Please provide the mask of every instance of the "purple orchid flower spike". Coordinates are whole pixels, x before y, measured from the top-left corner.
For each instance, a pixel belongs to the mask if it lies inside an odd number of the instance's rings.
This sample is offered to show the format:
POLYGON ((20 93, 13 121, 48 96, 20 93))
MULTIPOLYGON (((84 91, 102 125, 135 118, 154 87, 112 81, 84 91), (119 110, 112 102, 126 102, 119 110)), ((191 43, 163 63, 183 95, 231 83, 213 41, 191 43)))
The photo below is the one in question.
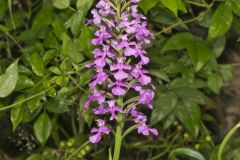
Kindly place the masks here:
MULTIPOLYGON (((147 28, 146 16, 138 13, 138 3, 140 0, 101 0, 96 4, 96 8, 91 11, 92 15, 92 19, 88 21, 89 25, 95 25, 96 30, 95 35, 91 42, 97 48, 92 51, 95 60, 85 66, 89 68, 94 68, 96 72, 89 86, 92 92, 88 97, 84 105, 85 109, 93 108, 92 111, 96 117, 104 118, 106 120, 98 119, 96 120, 98 127, 91 130, 90 142, 95 143, 99 142, 104 134, 109 134, 111 129, 106 126, 107 122, 112 121, 117 123, 116 131, 115 136, 115 149, 118 149, 122 138, 118 136, 122 135, 124 119, 129 117, 137 126, 137 131, 138 133, 146 136, 150 134, 157 136, 158 134, 157 130, 147 125, 147 116, 143 113, 139 111, 142 107, 146 107, 153 109, 152 101, 154 97, 154 86, 151 82, 151 79, 145 66, 150 62, 149 58, 147 57, 147 53, 144 49, 144 45, 148 45, 153 37, 153 35, 147 28), (89 107, 93 101, 98 103, 96 107, 89 107)), ((117 155, 114 155, 114 160, 118 160, 117 155)))

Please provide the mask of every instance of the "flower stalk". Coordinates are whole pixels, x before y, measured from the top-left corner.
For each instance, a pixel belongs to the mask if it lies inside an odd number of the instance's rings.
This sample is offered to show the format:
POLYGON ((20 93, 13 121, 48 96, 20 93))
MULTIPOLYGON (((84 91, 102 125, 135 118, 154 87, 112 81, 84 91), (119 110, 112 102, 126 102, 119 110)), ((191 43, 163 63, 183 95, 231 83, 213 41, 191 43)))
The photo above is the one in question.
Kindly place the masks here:
POLYGON ((123 118, 122 114, 118 114, 117 121, 117 125, 115 137, 115 141, 114 152, 113 160, 119 160, 120 153, 121 149, 122 139, 122 132, 124 124, 123 119, 123 118))

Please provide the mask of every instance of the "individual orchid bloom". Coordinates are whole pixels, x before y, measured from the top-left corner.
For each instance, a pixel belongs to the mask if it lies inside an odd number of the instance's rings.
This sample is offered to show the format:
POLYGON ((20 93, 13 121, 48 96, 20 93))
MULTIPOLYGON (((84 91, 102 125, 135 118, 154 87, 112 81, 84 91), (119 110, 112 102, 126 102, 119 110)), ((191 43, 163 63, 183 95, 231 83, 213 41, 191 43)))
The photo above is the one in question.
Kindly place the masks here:
MULTIPOLYGON (((145 66, 150 62, 149 58, 147 56, 147 52, 143 49, 145 45, 150 43, 150 39, 152 39, 153 35, 147 28, 146 16, 138 13, 138 2, 141 0, 120 0, 116 1, 112 0, 99 0, 95 8, 91 11, 92 15, 92 19, 88 20, 88 25, 92 25, 96 28, 95 35, 91 42, 96 48, 92 51, 94 60, 85 66, 88 68, 94 68, 95 72, 89 85, 92 92, 88 97, 83 107, 88 110, 91 109, 95 117, 100 117, 106 120, 99 119, 97 120, 98 128, 93 128, 91 131, 90 142, 95 143, 99 142, 103 134, 110 134, 110 129, 105 125, 110 121, 115 121, 118 123, 123 123, 125 118, 129 118, 138 125, 137 129, 138 133, 146 136, 151 133, 154 135, 158 135, 157 130, 147 125, 148 120, 146 115, 139 111, 143 107, 153 108, 152 101, 154 97, 154 88, 147 70, 145 66), (90 104, 95 101, 94 105, 90 104)), ((122 136, 122 133, 118 134, 114 134, 122 136)), ((111 122, 110 124, 115 124, 111 122)))
POLYGON ((131 66, 127 64, 125 64, 125 62, 126 58, 117 58, 118 63, 113 65, 110 65, 110 71, 114 71, 119 70, 115 73, 114 74, 114 78, 117 80, 122 80, 130 76, 129 75, 129 74, 124 71, 125 70, 131 70, 131 66))
POLYGON ((96 30, 95 36, 98 38, 94 38, 92 41, 92 44, 95 45, 102 45, 104 41, 104 40, 108 39, 112 37, 111 34, 106 31, 106 26, 100 26, 100 28, 97 32, 96 30))
POLYGON ((107 102, 108 104, 108 112, 112 113, 111 114, 110 120, 112 121, 112 120, 116 119, 116 115, 117 117, 116 113, 123 112, 121 107, 119 106, 117 106, 115 105, 116 101, 115 100, 111 100, 107 102))
MULTIPOLYGON (((97 10, 95 9, 94 8, 91 12, 93 16, 93 20, 92 21, 95 25, 99 25, 101 23, 101 19, 100 15, 99 15, 97 10)), ((92 20, 88 21, 91 22, 91 21, 92 20)))
POLYGON ((101 119, 97 119, 96 121, 98 125, 98 128, 92 128, 91 133, 95 133, 89 137, 90 142, 95 143, 99 142, 101 139, 102 134, 108 134, 112 131, 105 125, 105 121, 101 119))
POLYGON ((103 71, 101 70, 95 74, 92 79, 92 81, 89 85, 90 88, 94 88, 97 84, 101 84, 106 81, 106 80, 108 77, 108 75, 103 71))
POLYGON ((131 112, 131 114, 134 120, 134 122, 140 124, 141 123, 145 123, 147 121, 147 117, 142 113, 141 113, 136 110, 136 107, 132 107, 131 112))
POLYGON ((98 91, 97 91, 94 87, 93 92, 92 94, 88 96, 88 100, 84 103, 84 108, 87 109, 88 109, 90 102, 94 101, 98 101, 100 105, 101 104, 105 101, 105 97, 98 91))
POLYGON ((112 94, 118 96, 120 96, 125 95, 126 91, 126 89, 124 89, 128 87, 128 83, 127 82, 123 82, 118 80, 115 82, 110 83, 109 82, 108 87, 113 87, 112 90, 112 94))
POLYGON ((108 3, 104 0, 100 0, 98 4, 95 6, 100 9, 99 11, 100 15, 101 15, 105 17, 109 15, 110 14, 114 14, 114 12, 111 8, 109 4, 110 3, 108 3))
POLYGON ((151 103, 151 101, 152 101, 154 96, 154 92, 153 91, 148 89, 146 90, 142 89, 141 91, 140 89, 140 98, 138 102, 140 104, 147 104, 150 109, 153 109, 153 107, 151 103))
POLYGON ((139 126, 138 127, 138 133, 140 134, 144 134, 142 135, 148 136, 150 132, 154 135, 157 136, 158 135, 158 131, 154 128, 150 128, 149 126, 144 123, 143 123, 139 126))
POLYGON ((141 65, 135 65, 137 66, 133 69, 132 74, 135 78, 138 78, 140 83, 144 85, 146 85, 150 83, 151 82, 151 78, 145 74, 149 73, 148 72, 148 71, 144 69, 140 69, 142 68, 141 65))
POLYGON ((93 110, 94 114, 99 115, 100 115, 104 114, 108 112, 108 108, 107 108, 102 104, 101 103, 98 107, 93 110))

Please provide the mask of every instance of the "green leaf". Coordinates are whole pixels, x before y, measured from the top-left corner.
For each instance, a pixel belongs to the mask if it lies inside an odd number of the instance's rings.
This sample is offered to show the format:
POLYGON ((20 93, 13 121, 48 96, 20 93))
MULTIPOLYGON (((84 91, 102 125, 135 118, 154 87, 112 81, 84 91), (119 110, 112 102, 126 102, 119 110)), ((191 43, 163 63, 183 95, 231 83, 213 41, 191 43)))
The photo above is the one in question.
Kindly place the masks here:
POLYGON ((77 1, 76 5, 78 10, 80 10, 84 9, 86 13, 87 11, 88 13, 88 11, 92 5, 94 1, 95 0, 77 0, 77 1))
POLYGON ((176 15, 178 15, 178 10, 183 10, 181 11, 187 12, 186 8, 183 2, 181 1, 183 0, 160 0, 162 4, 174 13, 174 15, 178 16, 176 15))
POLYGON ((7 1, 3 0, 1 1, 0 2, 0 19, 2 19, 5 14, 5 12, 6 12, 8 8, 7 3, 7 1))
POLYGON ((69 96, 73 94, 73 93, 77 91, 77 87, 63 87, 58 91, 57 95, 58 99, 60 97, 66 96, 69 96))
POLYGON ((166 43, 162 50, 164 52, 174 50, 181 50, 187 48, 189 44, 193 41, 194 41, 194 37, 189 33, 185 32, 181 33, 178 33, 171 37, 166 43))
POLYGON ((194 41, 190 43, 189 44, 187 47, 188 52, 190 56, 196 72, 198 72, 206 63, 210 59, 212 52, 210 48, 206 45, 205 45, 203 41, 194 41))
POLYGON ((213 42, 213 50, 215 53, 217 58, 221 56, 225 48, 226 44, 226 37, 224 36, 222 36, 218 38, 213 42))
POLYGON ((171 160, 176 160, 177 158, 177 156, 181 156, 184 155, 195 159, 196 160, 205 160, 205 158, 198 152, 189 148, 178 148, 176 149, 175 149, 170 152, 169 157, 168 159, 171 160))
POLYGON ((33 154, 26 159, 27 160, 42 160, 42 155, 40 154, 33 154))
POLYGON ((154 109, 152 113, 151 119, 151 123, 152 125, 155 124, 160 121, 164 118, 172 111, 173 111, 176 106, 178 100, 177 95, 173 92, 167 92, 165 93, 160 95, 156 101, 154 103, 155 108, 154 109))
MULTIPOLYGON (((15 130, 18 125, 22 122, 24 110, 23 106, 22 105, 24 104, 19 104, 21 105, 18 105, 12 108, 11 111, 11 120, 13 127, 13 131, 15 130)), ((25 96, 19 96, 14 103, 17 103, 25 99, 25 96)))
POLYGON ((212 53, 211 49, 207 46, 203 40, 194 37, 189 33, 185 33, 179 33, 171 37, 166 43, 163 49, 161 50, 164 52, 174 50, 178 50, 187 49, 190 56, 196 72, 198 72, 206 63, 210 58, 212 53))
POLYGON ((53 2, 53 4, 56 8, 61 9, 65 9, 69 7, 70 5, 70 0, 52 0, 53 2))
POLYGON ((5 74, 1 75, 0 76, 0 97, 5 97, 12 93, 16 86, 18 79, 18 60, 17 60, 9 66, 6 71, 5 74))
POLYGON ((67 28, 71 28, 71 32, 75 35, 79 34, 83 25, 84 25, 84 20, 85 14, 84 10, 79 10, 73 14, 71 18, 70 16, 70 18, 65 25, 66 25, 67 28))
POLYGON ((58 43, 56 38, 54 34, 52 33, 48 33, 48 35, 44 41, 44 43, 43 43, 45 48, 55 48, 55 50, 58 46, 58 43))
POLYGON ((42 60, 45 67, 47 65, 54 56, 56 54, 56 50, 52 49, 47 51, 46 51, 43 56, 43 60, 42 60))
POLYGON ((88 95, 89 90, 88 92, 86 92, 82 93, 79 103, 79 107, 81 111, 84 107, 84 103, 86 102, 88 95))
POLYGON ((168 116, 163 119, 163 125, 164 129, 166 129, 170 127, 174 121, 175 119, 175 114, 169 114, 168 116))
POLYGON ((170 82, 168 86, 168 89, 184 88, 186 87, 195 88, 203 88, 207 87, 207 84, 205 83, 206 82, 198 79, 179 78, 176 78, 176 79, 170 82))
POLYGON ((211 73, 208 77, 208 84, 209 88, 215 93, 218 94, 220 93, 220 90, 223 84, 223 80, 222 76, 216 73, 212 74, 211 73))
POLYGON ((61 22, 59 17, 55 17, 52 23, 51 24, 53 28, 53 31, 55 35, 58 39, 62 40, 63 34, 65 31, 66 30, 63 24, 63 22, 61 22))
POLYGON ((83 54, 82 54, 79 52, 77 47, 76 46, 68 36, 69 35, 64 34, 63 41, 62 50, 62 54, 65 56, 69 56, 74 62, 78 63, 83 61, 84 59, 83 54))
POLYGON ((53 113, 62 113, 67 112, 69 111, 68 106, 72 104, 70 100, 70 103, 69 100, 66 100, 66 97, 60 97, 62 98, 52 99, 48 100, 45 105, 45 108, 49 111, 53 113))
POLYGON ((34 125, 34 133, 39 142, 43 145, 45 144, 51 133, 52 127, 51 119, 50 119, 46 113, 42 113, 38 118, 34 125))
POLYGON ((45 5, 41 10, 37 12, 36 16, 34 18, 32 26, 32 29, 38 32, 41 29, 45 26, 50 25, 52 23, 53 17, 53 10, 52 6, 48 5, 45 5))
POLYGON ((231 65, 220 65, 219 68, 220 66, 220 71, 222 74, 222 76, 225 81, 229 81, 233 79, 233 73, 234 67, 231 65))
POLYGON ((180 102, 179 102, 175 111, 176 116, 177 116, 182 123, 189 131, 194 137, 197 137, 199 132, 199 128, 201 117, 201 113, 200 109, 198 105, 193 105, 192 103, 185 100, 180 102))
POLYGON ((40 111, 41 111, 41 107, 39 107, 36 109, 32 111, 30 110, 27 104, 25 104, 22 106, 24 109, 24 110, 22 122, 25 123, 30 122, 37 117, 40 111))
POLYGON ((36 97, 32 99, 27 102, 28 106, 28 107, 30 110, 32 112, 37 109, 38 109, 40 105, 40 101, 42 97, 43 96, 40 96, 36 97))
POLYGON ((84 51, 85 55, 89 58, 93 58, 92 52, 94 48, 94 47, 91 42, 91 40, 94 36, 87 26, 84 25, 81 31, 80 39, 80 43, 79 41, 81 49, 84 51))
POLYGON ((147 14, 149 10, 153 8, 158 2, 158 0, 141 0, 139 4, 139 7, 143 10, 145 14, 147 14))
POLYGON ((167 82, 171 81, 170 80, 167 74, 163 71, 155 69, 151 69, 149 70, 149 74, 150 74, 157 77, 159 79, 161 79, 167 82))
POLYGON ((232 9, 230 7, 223 4, 219 5, 216 11, 215 11, 211 20, 211 22, 208 35, 209 38, 215 38, 223 35, 230 29, 232 22, 233 18, 232 9))
POLYGON ((10 30, 8 28, 0 24, 0 31, 1 31, 5 33, 6 33, 10 30))
POLYGON ((230 2, 231 7, 235 14, 238 14, 236 15, 240 16, 240 0, 231 0, 227 1, 230 2))
POLYGON ((87 70, 86 72, 82 73, 79 79, 79 85, 82 86, 83 86, 89 83, 91 80, 94 73, 94 71, 92 70, 87 70))
POLYGON ((12 5, 12 0, 8 0, 8 7, 9 11, 12 24, 13 28, 15 29, 16 28, 15 25, 13 18, 12 5))
POLYGON ((16 88, 14 89, 19 90, 27 88, 34 86, 34 83, 28 76, 24 75, 19 75, 18 80, 16 86, 16 88))
POLYGON ((208 104, 212 104, 213 102, 202 92, 196 89, 192 88, 191 88, 187 86, 188 87, 179 88, 174 90, 174 92, 176 92, 182 100, 185 100, 191 103, 199 104, 203 105, 208 104))
POLYGON ((42 59, 39 53, 35 52, 34 53, 28 56, 28 60, 31 66, 32 70, 37 76, 42 76, 40 77, 44 76, 44 66, 42 60, 42 59))
POLYGON ((55 66, 51 66, 48 70, 53 73, 57 75, 61 75, 62 74, 61 70, 57 67, 55 66))

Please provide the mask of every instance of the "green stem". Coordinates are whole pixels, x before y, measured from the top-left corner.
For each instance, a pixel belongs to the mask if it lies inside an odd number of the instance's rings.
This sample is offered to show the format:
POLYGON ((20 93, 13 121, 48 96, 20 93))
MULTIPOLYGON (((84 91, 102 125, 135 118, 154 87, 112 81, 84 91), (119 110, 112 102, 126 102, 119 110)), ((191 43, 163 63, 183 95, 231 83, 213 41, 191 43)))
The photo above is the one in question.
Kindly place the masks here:
POLYGON ((190 4, 191 4, 201 7, 207 7, 207 5, 205 4, 203 4, 196 2, 188 0, 186 2, 190 4))
POLYGON ((216 0, 213 0, 210 4, 205 7, 207 8, 206 11, 202 12, 203 13, 198 15, 198 16, 191 19, 182 21, 183 20, 181 20, 170 26, 166 28, 165 28, 159 32, 156 33, 155 36, 161 35, 163 33, 176 27, 182 24, 187 24, 198 20, 202 18, 210 11, 212 6, 214 5, 215 1, 216 0))
POLYGON ((117 19, 119 23, 121 20, 121 0, 117 0, 117 19))
POLYGON ((75 135, 77 135, 77 130, 75 120, 75 110, 70 111, 72 112, 71 115, 71 121, 73 133, 75 135))
POLYGON ((10 105, 3 107, 0 108, 0 112, 1 111, 12 108, 13 107, 17 106, 30 100, 43 94, 44 94, 55 87, 56 86, 54 86, 50 87, 50 88, 40 92, 36 94, 25 99, 10 105))
POLYGON ((223 151, 227 143, 230 139, 237 131, 240 127, 240 123, 239 123, 233 127, 226 136, 219 147, 218 152, 218 160, 222 160, 222 157, 223 151))
POLYGON ((122 134, 123 126, 124 126, 122 113, 119 113, 118 115, 117 122, 118 122, 115 136, 115 140, 114 153, 113 160, 119 160, 121 148, 122 140, 122 134))

